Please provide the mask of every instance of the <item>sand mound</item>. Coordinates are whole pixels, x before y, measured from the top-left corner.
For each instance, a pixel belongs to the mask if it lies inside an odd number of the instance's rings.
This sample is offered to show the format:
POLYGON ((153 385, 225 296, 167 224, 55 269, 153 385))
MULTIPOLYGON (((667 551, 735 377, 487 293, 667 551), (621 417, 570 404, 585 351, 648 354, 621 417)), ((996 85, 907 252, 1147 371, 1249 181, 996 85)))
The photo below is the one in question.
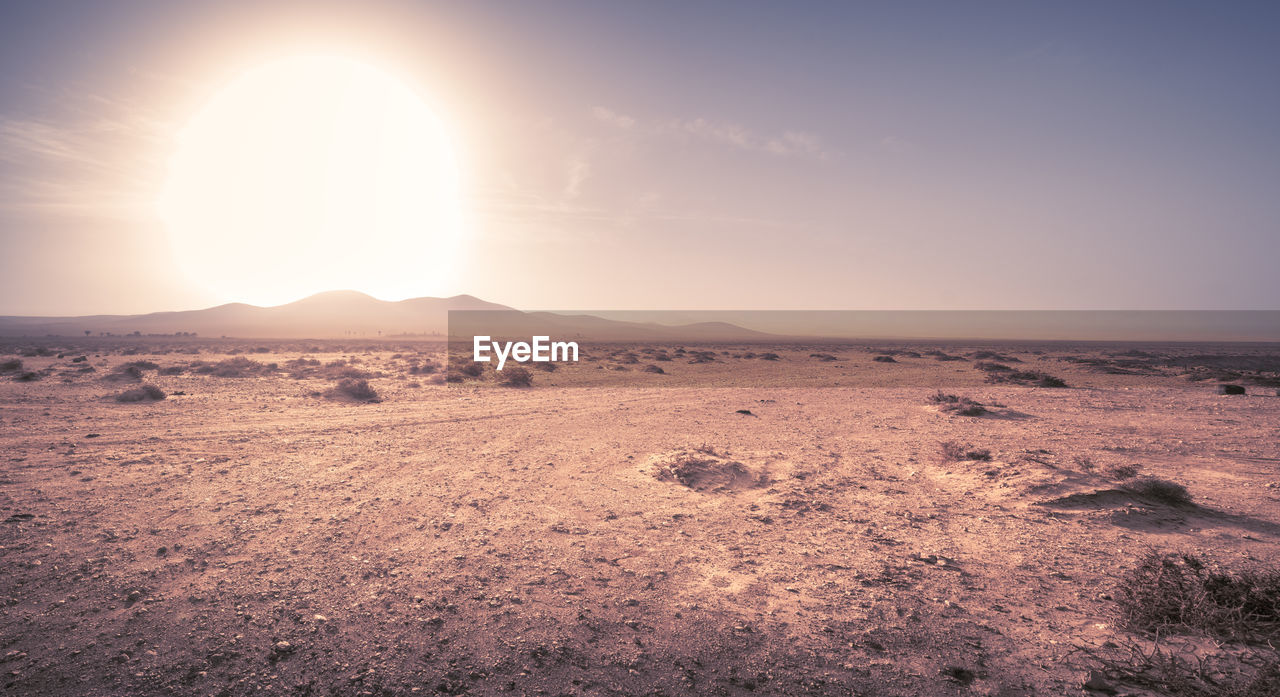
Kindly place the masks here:
POLYGON ((762 486, 768 483, 762 468, 751 466, 730 458, 725 454, 706 447, 692 449, 680 449, 651 457, 649 463, 653 476, 662 481, 675 482, 694 490, 705 492, 727 492, 762 486))

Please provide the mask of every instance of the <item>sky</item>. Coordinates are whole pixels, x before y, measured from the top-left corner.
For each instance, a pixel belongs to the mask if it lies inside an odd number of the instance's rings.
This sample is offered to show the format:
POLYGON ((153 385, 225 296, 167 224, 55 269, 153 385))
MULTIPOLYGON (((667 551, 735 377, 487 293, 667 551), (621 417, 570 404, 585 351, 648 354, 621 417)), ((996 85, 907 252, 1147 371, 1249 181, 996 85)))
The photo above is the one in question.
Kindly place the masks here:
MULTIPOLYGON (((69 315, 189 309, 245 299, 197 283, 175 258, 173 228, 156 212, 184 126, 232 79, 272 60, 317 50, 360 59, 422 96, 450 134, 457 163, 459 223, 449 234, 447 274, 434 272, 409 285, 416 295, 471 295, 525 309, 588 310, 701 309, 1280 309, 1280 41, 1280 4, 1152 2, 975 3, 375 2, 63 2, 6 4, 0 23, 0 315, 69 315)), ((393 246, 360 256, 365 271, 333 268, 334 288, 360 288, 372 269, 398 255, 393 246)))

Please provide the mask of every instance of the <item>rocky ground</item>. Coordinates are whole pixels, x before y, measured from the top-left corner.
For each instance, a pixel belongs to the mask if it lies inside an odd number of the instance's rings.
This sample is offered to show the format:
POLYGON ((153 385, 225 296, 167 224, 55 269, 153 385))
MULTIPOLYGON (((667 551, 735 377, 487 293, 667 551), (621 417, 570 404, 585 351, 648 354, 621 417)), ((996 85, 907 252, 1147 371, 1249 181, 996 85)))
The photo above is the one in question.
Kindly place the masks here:
POLYGON ((1144 691, 1103 670, 1091 654, 1151 638, 1118 622, 1114 588, 1149 549, 1187 551, 1229 566, 1276 567, 1280 555, 1280 398, 1270 383, 1276 347, 936 346, 594 347, 580 365, 534 374, 531 388, 502 387, 444 365, 443 347, 405 342, 300 344, 106 339, 79 342, 21 341, 0 345, 0 680, 7 694, 92 695, 402 694, 691 695, 1052 695, 1144 691), (1185 486, 1193 500, 1182 504, 1134 484, 1148 476, 1185 486), (984 406, 970 417, 936 396, 940 390, 984 406), (116 401, 148 384, 165 397, 116 401), (1221 379, 1246 386, 1246 395, 1218 395, 1221 379), (1039 387, 1044 376, 1060 377, 1067 387, 1039 387))

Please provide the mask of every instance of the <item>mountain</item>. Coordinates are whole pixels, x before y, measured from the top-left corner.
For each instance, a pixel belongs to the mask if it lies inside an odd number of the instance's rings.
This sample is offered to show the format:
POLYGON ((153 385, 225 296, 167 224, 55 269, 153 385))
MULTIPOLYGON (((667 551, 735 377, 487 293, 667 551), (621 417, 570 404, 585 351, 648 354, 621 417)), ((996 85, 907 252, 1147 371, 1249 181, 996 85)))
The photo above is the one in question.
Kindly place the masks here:
POLYGON ((103 315, 72 317, 42 317, 0 316, 0 336, 83 336, 86 331, 95 336, 107 332, 114 335, 194 333, 201 337, 272 338, 331 338, 411 335, 444 338, 451 332, 449 311, 486 311, 454 314, 453 335, 469 341, 472 333, 511 338, 546 335, 565 340, 580 338, 601 341, 748 341, 772 336, 722 322, 695 322, 672 326, 651 322, 634 322, 606 319, 589 315, 567 315, 542 312, 528 313, 466 295, 443 298, 422 297, 398 301, 384 301, 356 291, 323 292, 286 305, 266 307, 234 303, 198 310, 129 315, 103 315))
POLYGON ((240 303, 232 303, 199 310, 151 313, 139 315, 102 315, 75 317, 26 317, 0 316, 0 336, 82 335, 87 331, 95 335, 105 332, 118 335, 134 333, 153 334, 195 333, 202 337, 277 338, 323 338, 409 334, 446 334, 449 310, 507 310, 511 308, 466 295, 443 298, 416 298, 399 301, 384 301, 356 291, 334 291, 317 294, 286 305, 262 307, 240 303))

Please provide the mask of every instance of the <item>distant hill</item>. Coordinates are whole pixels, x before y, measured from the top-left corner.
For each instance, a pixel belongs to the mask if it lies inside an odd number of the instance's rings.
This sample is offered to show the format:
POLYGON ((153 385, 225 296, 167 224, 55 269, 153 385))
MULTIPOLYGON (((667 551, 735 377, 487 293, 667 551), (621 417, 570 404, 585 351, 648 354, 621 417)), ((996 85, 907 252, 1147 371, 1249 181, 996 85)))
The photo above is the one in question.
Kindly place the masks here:
POLYGON ((138 315, 102 315, 75 317, 0 317, 0 336, 82 336, 87 330, 95 335, 104 332, 120 335, 133 333, 152 334, 196 333, 203 337, 276 338, 328 338, 352 336, 447 334, 448 310, 510 310, 505 306, 484 301, 469 295, 460 295, 448 298, 417 298, 400 301, 384 301, 356 291, 335 291, 317 294, 292 303, 271 307, 234 303, 198 310, 154 313, 138 315))
POLYGON ((454 335, 470 331, 511 337, 549 334, 558 339, 586 338, 602 341, 682 340, 687 341, 736 341, 768 338, 772 335, 721 322, 694 322, 675 327, 649 322, 629 322, 584 315, 564 315, 541 312, 527 313, 467 295, 439 298, 426 297, 386 302, 356 291, 333 291, 314 295, 292 303, 271 307, 234 303, 198 310, 129 315, 103 315, 72 317, 40 317, 0 316, 0 336, 83 336, 86 331, 95 336, 105 332, 113 335, 194 333, 201 337, 272 338, 333 338, 413 335, 445 339, 449 334, 449 311, 488 311, 466 314, 455 320, 454 335))
POLYGON ((983 339, 1109 341, 1280 341, 1280 311, 659 311, 603 311, 590 314, 572 313, 524 312, 466 295, 443 298, 426 297, 386 302, 356 291, 331 291, 280 306, 264 307, 235 303, 198 310, 130 315, 102 315, 75 317, 0 316, 0 336, 45 337, 108 333, 115 335, 195 333, 201 337, 312 339, 403 336, 463 338, 483 334, 506 339, 546 335, 558 340, 611 341, 744 342, 807 339, 983 339), (450 327, 450 311, 456 311, 450 327))

